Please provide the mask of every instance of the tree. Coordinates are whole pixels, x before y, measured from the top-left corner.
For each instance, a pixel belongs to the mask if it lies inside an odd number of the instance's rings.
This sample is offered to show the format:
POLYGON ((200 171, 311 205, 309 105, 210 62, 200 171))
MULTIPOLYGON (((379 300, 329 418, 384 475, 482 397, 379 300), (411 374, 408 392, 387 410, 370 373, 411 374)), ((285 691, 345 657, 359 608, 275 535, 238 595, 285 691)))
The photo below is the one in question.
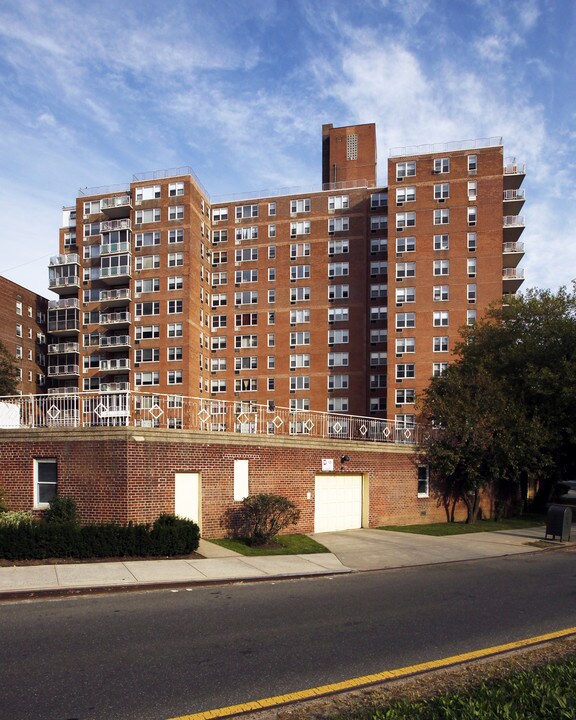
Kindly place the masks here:
POLYGON ((246 497, 243 501, 239 513, 233 513, 234 517, 227 517, 228 526, 234 531, 236 535, 245 538, 251 545, 264 545, 268 543, 285 528, 298 522, 300 516, 300 512, 294 503, 282 496, 271 494, 257 494, 246 497))
POLYGON ((576 295, 563 288, 557 292, 534 290, 509 300, 506 305, 491 308, 486 317, 475 325, 462 330, 463 340, 456 348, 456 360, 442 377, 433 379, 423 398, 421 408, 423 421, 439 429, 430 433, 424 449, 430 463, 431 484, 447 509, 459 499, 467 504, 469 521, 475 521, 481 490, 492 490, 497 514, 505 505, 520 499, 520 486, 529 478, 537 478, 539 482, 538 505, 540 509, 548 501, 555 480, 576 477, 576 295))
POLYGON ((18 379, 18 372, 13 357, 2 343, 0 341, 0 396, 13 395, 17 393, 18 379))

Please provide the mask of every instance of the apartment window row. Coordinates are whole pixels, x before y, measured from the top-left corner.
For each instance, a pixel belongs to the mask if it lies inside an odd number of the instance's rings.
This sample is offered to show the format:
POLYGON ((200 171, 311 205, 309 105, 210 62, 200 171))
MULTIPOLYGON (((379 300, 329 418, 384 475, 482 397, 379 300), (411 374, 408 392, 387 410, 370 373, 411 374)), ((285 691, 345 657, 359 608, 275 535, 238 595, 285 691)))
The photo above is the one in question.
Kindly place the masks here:
MULTIPOLYGON (((135 235, 135 247, 146 247, 160 245, 162 244, 162 235, 161 231, 149 231, 151 232, 137 233, 135 235)), ((168 244, 180 243, 184 242, 184 230, 180 228, 165 231, 164 235, 168 244)))
MULTIPOLYGON (((156 371, 150 371, 142 372, 140 371, 135 373, 134 378, 135 386, 139 387, 148 386, 155 386, 160 384, 160 372, 156 371)), ((166 375, 166 381, 168 385, 183 384, 183 370, 169 370, 166 375)))
MULTIPOLYGON (((417 161, 405 161, 396 163, 396 177, 397 181, 402 181, 407 178, 416 176, 417 170, 417 161)), ((432 158, 432 172, 435 174, 446 174, 450 173, 451 167, 451 161, 449 157, 432 158)), ((467 171, 472 174, 477 173, 478 163, 478 159, 476 154, 471 154, 467 156, 467 171)), ((430 169, 429 160, 419 162, 424 162, 430 169)))

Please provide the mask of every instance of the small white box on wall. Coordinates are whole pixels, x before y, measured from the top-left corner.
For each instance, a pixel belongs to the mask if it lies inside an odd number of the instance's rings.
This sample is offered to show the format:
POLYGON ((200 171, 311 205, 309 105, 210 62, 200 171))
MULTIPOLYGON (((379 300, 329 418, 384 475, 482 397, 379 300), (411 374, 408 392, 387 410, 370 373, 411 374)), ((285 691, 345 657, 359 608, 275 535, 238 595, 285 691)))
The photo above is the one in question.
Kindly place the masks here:
POLYGON ((334 469, 334 460, 331 458, 323 458, 321 462, 322 464, 322 471, 327 472, 332 472, 334 469))

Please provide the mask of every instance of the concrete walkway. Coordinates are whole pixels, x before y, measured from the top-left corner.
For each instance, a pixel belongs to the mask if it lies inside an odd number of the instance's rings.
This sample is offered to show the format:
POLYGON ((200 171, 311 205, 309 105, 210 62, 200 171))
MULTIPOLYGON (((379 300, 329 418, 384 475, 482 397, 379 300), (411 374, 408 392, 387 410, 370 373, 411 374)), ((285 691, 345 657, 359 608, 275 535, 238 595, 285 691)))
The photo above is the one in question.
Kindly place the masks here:
POLYGON ((0 599, 32 597, 42 594, 62 595, 125 589, 149 589, 168 586, 181 587, 200 584, 249 581, 266 579, 324 575, 479 559, 539 551, 532 543, 544 539, 545 528, 526 529, 444 537, 436 537, 367 529, 318 534, 311 536, 330 549, 329 553, 283 556, 246 557, 201 539, 198 551, 202 559, 173 559, 0 567, 0 599))

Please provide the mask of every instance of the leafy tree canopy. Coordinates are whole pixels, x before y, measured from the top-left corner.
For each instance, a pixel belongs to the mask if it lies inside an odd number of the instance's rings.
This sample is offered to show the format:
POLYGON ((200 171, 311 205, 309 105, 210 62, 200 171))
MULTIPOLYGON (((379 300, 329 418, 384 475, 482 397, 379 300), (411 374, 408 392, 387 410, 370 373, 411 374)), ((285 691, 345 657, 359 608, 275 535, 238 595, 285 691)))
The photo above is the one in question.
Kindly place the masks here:
POLYGON ((18 378, 17 369, 13 357, 2 343, 0 341, 0 396, 3 396, 16 394, 18 382, 18 378))

